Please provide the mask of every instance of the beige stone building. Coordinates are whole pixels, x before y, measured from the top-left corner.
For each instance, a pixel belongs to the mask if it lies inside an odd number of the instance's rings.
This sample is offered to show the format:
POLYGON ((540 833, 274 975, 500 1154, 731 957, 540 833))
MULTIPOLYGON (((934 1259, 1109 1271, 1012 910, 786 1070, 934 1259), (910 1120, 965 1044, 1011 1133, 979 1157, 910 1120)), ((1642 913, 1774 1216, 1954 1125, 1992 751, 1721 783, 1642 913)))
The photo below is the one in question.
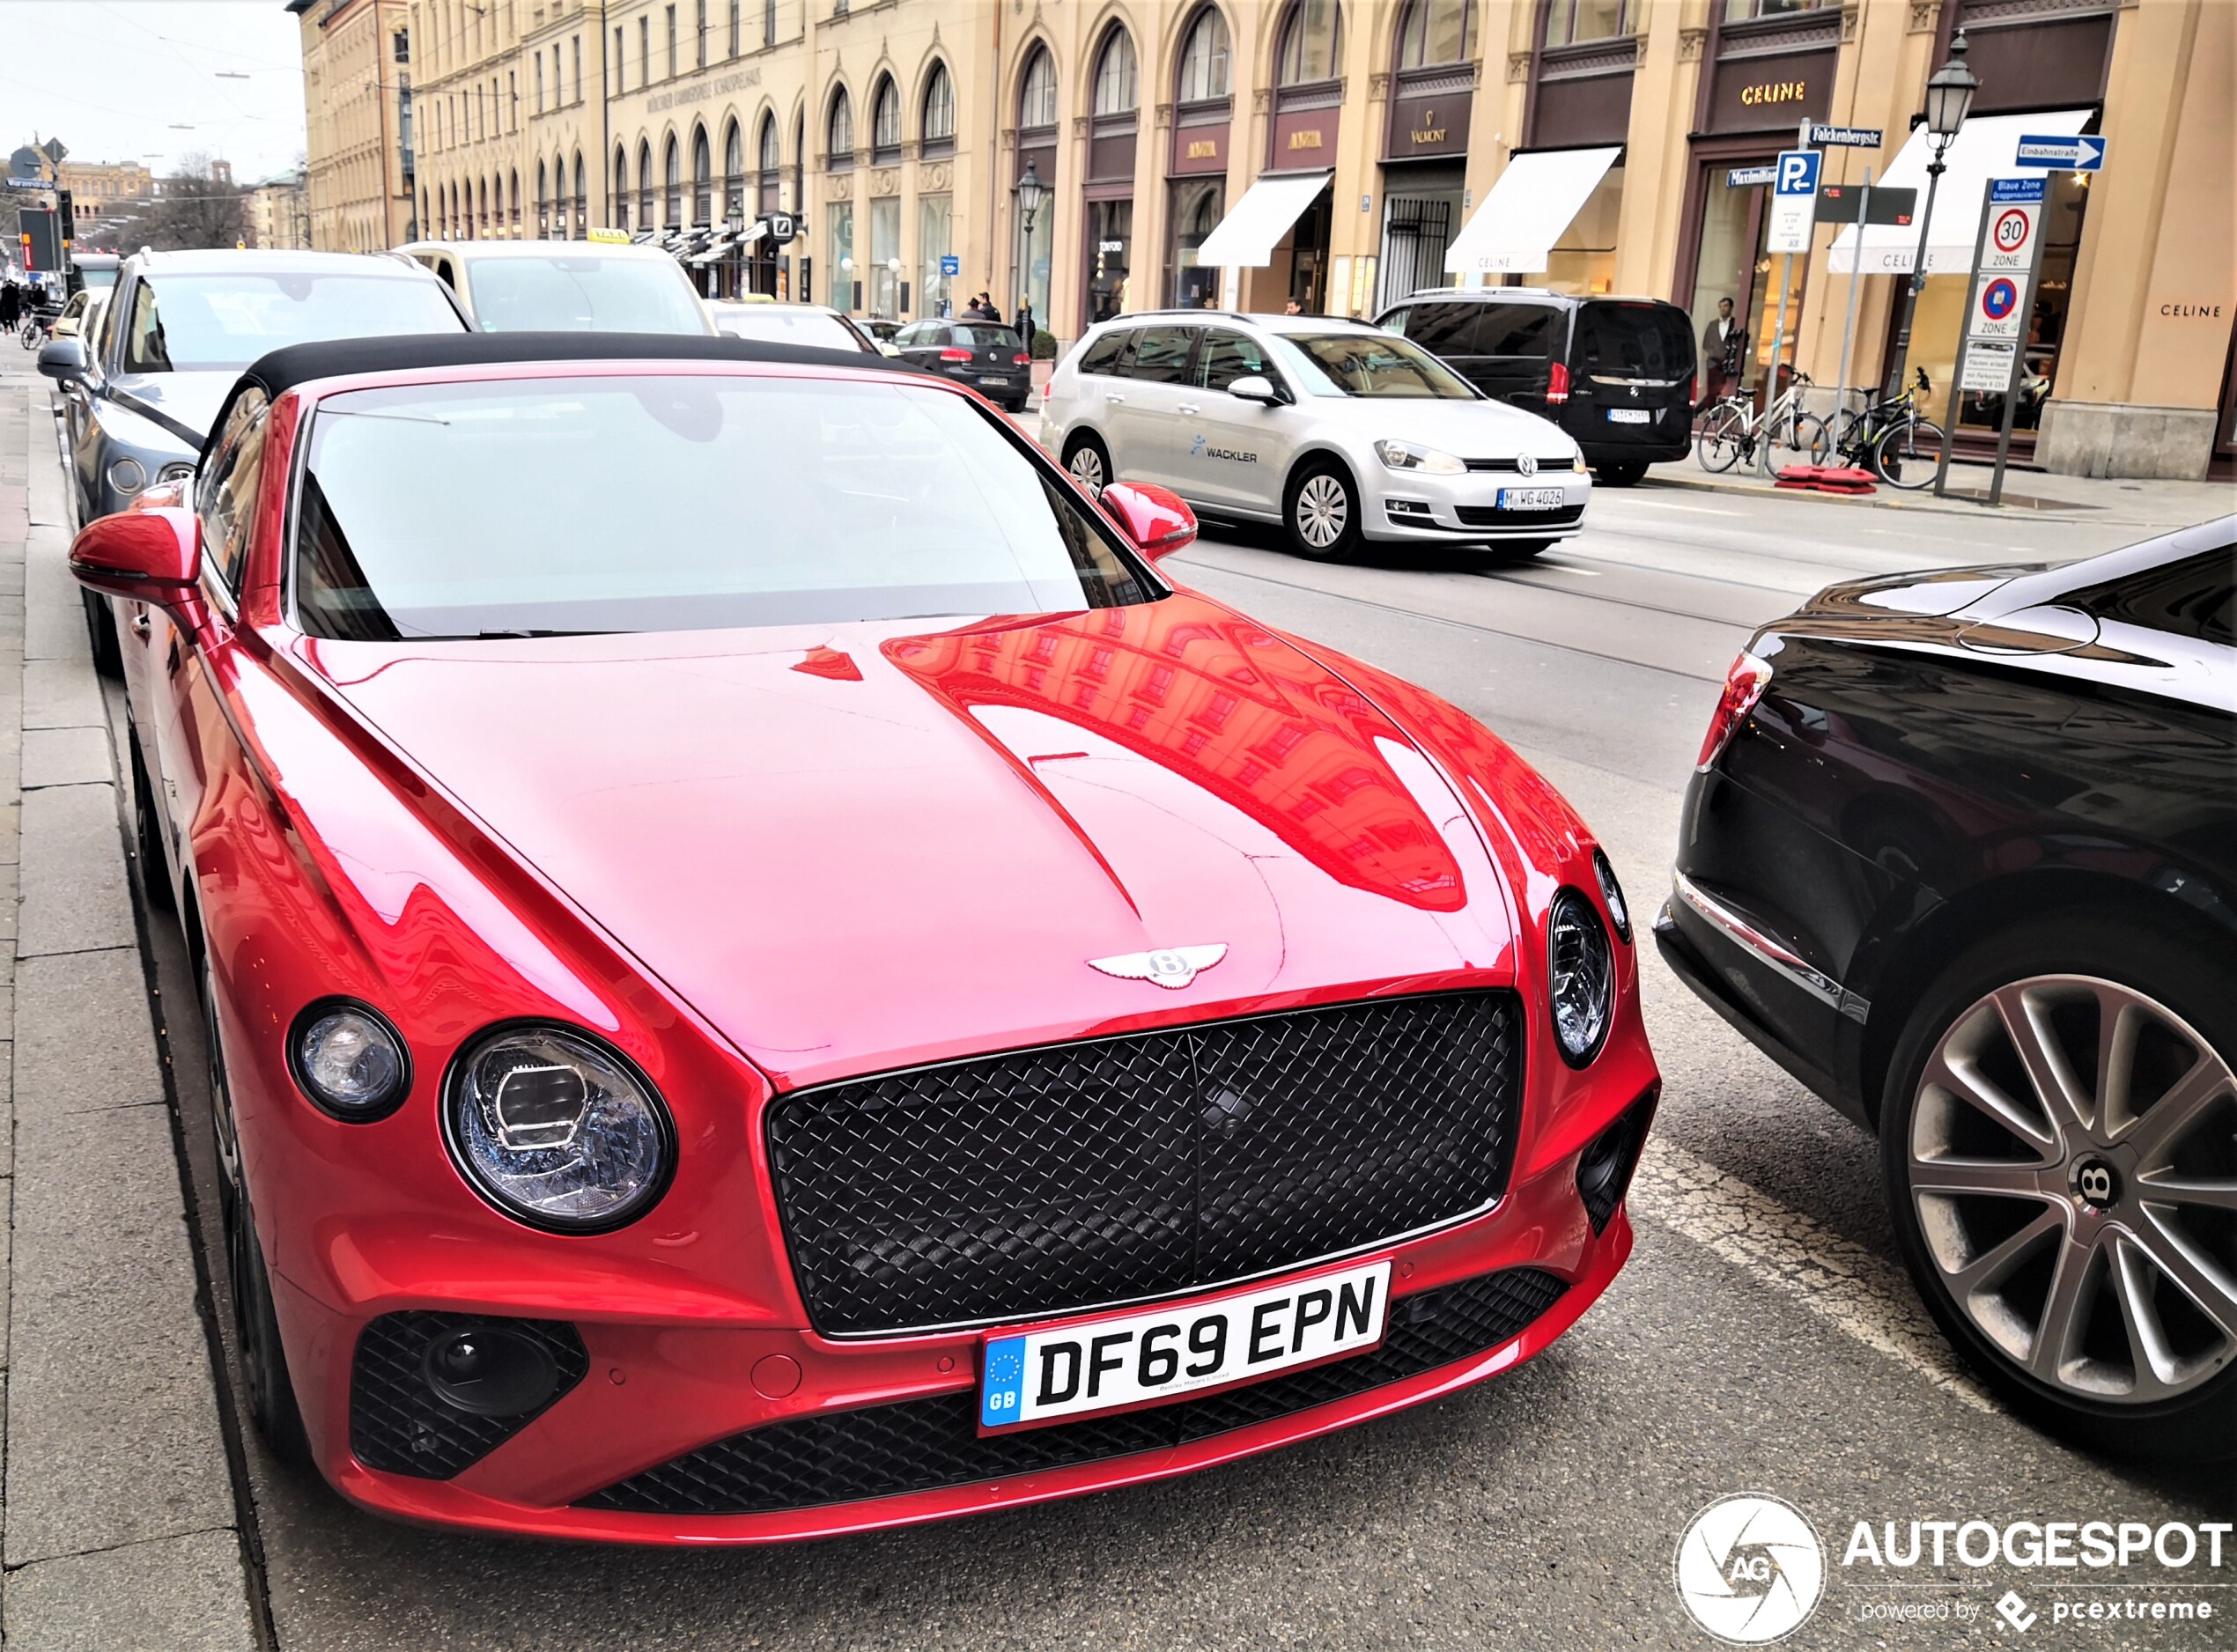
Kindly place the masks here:
POLYGON ((308 198, 302 173, 287 173, 263 181, 245 191, 244 215, 247 245, 261 248, 299 249, 311 247, 308 198))
POLYGON ((136 162, 83 162, 65 159, 56 170, 59 187, 71 192, 75 210, 80 214, 107 214, 122 206, 152 200, 155 191, 154 179, 147 167, 136 162))
POLYGON ((306 106, 306 166, 305 184, 311 244, 321 249, 373 252, 404 240, 410 226, 410 43, 403 0, 286 0, 286 9, 299 19, 306 106))
MULTIPOLYGON (((2102 173, 2052 174, 2040 299, 2027 320, 2015 446, 2058 469, 2194 476, 2232 455, 2231 339, 2237 279, 2230 187, 2237 10, 2228 0, 410 0, 417 217, 431 235, 573 235, 609 225, 673 245, 711 292, 750 287, 891 316, 927 314, 985 288, 1064 340, 1118 311, 1210 303, 1370 315, 1426 286, 1508 282, 1665 299, 1688 310, 1697 336, 1732 299, 1751 383, 1768 372, 1773 346, 1823 385, 1878 382, 1891 373, 1916 225, 1819 232, 1792 268, 1766 252, 1769 164, 1805 121, 1881 130, 1880 145, 1827 150, 1826 182, 1924 181, 1923 84, 1962 30, 1981 92, 1945 162, 1908 355, 1944 411, 1984 180, 2011 171, 2016 136, 2095 134, 2110 144, 2102 173), (782 247, 755 233, 773 211, 794 215, 800 233, 782 247), (1042 197, 1029 216, 1018 186, 1029 178, 1042 197)), ((1973 395, 1959 403, 1960 438, 1989 437, 2001 402, 1973 395)), ((306 52, 314 18, 401 0, 309 0, 306 52)))

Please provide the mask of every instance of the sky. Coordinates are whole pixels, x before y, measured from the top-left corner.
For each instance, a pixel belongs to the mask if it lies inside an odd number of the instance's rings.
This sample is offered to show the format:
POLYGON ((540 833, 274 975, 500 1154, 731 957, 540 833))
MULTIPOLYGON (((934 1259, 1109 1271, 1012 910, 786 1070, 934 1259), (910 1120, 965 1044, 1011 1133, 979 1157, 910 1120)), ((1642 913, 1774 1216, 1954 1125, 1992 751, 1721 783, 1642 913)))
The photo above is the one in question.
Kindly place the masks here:
POLYGON ((22 144, 59 136, 74 161, 139 161, 160 177, 182 156, 201 151, 231 162, 236 181, 246 185, 298 165, 306 144, 299 24, 278 0, 0 0, 0 156, 22 144))

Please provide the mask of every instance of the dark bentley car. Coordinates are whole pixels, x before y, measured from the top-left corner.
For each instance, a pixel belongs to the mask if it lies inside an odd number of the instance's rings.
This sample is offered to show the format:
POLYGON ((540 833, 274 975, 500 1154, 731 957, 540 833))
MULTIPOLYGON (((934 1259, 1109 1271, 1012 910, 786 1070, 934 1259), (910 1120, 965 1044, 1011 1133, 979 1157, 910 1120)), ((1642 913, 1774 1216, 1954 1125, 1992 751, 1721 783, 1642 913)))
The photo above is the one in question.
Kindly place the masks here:
POLYGON ((1879 1133, 1889 1206, 1906 1262, 1938 1324, 1995 1390, 2038 1424, 2097 1449, 2160 1457, 2237 1456, 2237 516, 2051 570, 1964 570, 1836 585, 1760 633, 1734 663, 1686 800, 1672 895, 1655 926, 1664 956, 1699 995, 1811 1088, 1879 1133))

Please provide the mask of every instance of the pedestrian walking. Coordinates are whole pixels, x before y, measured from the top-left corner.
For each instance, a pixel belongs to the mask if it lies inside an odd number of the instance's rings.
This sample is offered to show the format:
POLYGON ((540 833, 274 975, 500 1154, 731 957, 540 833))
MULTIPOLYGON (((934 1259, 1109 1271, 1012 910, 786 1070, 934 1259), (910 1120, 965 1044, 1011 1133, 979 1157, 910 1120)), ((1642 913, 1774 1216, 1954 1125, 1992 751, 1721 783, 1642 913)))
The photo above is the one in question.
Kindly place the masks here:
POLYGON ((0 284, 0 331, 11 331, 18 325, 22 312, 22 287, 11 279, 0 284))

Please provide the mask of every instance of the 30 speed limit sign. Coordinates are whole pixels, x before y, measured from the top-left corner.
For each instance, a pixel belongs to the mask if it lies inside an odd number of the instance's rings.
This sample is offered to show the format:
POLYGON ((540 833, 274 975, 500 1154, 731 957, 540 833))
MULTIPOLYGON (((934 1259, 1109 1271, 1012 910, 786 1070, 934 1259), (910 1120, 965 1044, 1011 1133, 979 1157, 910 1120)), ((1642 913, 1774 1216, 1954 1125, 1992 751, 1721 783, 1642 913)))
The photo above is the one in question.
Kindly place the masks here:
POLYGON ((2032 263, 2042 203, 2038 199, 1992 201, 1989 207, 1989 227, 1982 251, 1982 271, 2021 271, 2032 263))
POLYGON ((1997 218, 1993 232, 1994 245, 1997 251, 2006 254, 2023 253, 2032 229, 2030 216, 2024 209, 2006 208, 1997 218))

